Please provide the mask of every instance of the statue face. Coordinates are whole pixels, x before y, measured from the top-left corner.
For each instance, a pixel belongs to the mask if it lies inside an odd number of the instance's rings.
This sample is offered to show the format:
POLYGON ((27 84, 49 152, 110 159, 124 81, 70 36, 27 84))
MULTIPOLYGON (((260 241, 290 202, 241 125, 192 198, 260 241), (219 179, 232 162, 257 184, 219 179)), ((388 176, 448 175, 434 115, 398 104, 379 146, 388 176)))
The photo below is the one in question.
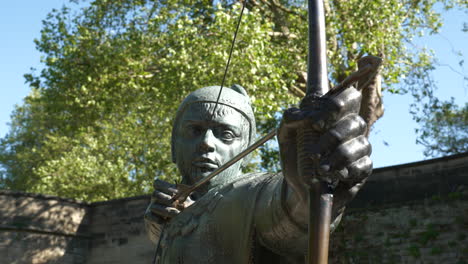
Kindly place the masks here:
MULTIPOLYGON (((242 114, 230 107, 222 105, 218 105, 212 119, 210 117, 214 108, 215 103, 196 103, 187 107, 181 117, 179 123, 175 128, 177 131, 175 142, 175 155, 177 165, 184 179, 184 183, 191 184, 207 176, 216 169, 231 159, 247 147, 249 135, 249 124, 242 114)), ((226 170, 215 178, 214 180, 230 178, 239 174, 240 170, 241 160, 226 170)))

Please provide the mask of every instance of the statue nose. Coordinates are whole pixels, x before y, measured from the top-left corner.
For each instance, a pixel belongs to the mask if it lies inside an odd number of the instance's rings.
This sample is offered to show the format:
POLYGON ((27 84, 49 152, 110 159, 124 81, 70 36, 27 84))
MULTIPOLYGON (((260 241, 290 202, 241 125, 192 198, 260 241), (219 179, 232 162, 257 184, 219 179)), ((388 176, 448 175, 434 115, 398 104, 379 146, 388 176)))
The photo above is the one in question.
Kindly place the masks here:
POLYGON ((200 149, 207 152, 213 152, 215 149, 215 141, 216 139, 211 129, 207 129, 202 138, 200 144, 200 149))

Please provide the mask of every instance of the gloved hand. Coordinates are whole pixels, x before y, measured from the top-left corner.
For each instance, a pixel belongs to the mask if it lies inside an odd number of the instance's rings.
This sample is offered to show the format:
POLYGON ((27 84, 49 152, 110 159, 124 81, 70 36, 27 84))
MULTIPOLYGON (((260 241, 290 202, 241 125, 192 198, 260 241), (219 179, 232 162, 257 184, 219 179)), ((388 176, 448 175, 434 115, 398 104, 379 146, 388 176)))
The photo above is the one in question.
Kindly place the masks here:
POLYGON ((365 136, 366 128, 366 122, 358 115, 360 107, 361 97, 360 92, 353 88, 348 88, 343 91, 332 96, 323 96, 319 98, 306 97, 301 104, 301 109, 291 108, 284 112, 278 136, 283 174, 289 186, 303 201, 307 201, 308 187, 312 178, 317 178, 328 183, 335 188, 335 199, 338 205, 345 203, 352 198, 365 180, 372 172, 372 162, 369 157, 371 153, 371 146, 365 136), (300 175, 298 153, 302 151, 308 157, 306 161, 313 163, 314 171, 305 175, 300 175), (313 132, 304 135, 303 144, 298 138, 300 130, 305 128, 313 132))
POLYGON ((194 202, 189 196, 181 206, 176 208, 172 205, 170 200, 175 193, 177 193, 177 189, 175 185, 166 182, 161 180, 155 180, 153 185, 155 190, 152 194, 151 198, 151 202, 146 210, 144 215, 145 223, 146 228, 151 240, 155 243, 157 242, 161 233, 164 224, 180 213, 184 209, 190 206, 194 202))

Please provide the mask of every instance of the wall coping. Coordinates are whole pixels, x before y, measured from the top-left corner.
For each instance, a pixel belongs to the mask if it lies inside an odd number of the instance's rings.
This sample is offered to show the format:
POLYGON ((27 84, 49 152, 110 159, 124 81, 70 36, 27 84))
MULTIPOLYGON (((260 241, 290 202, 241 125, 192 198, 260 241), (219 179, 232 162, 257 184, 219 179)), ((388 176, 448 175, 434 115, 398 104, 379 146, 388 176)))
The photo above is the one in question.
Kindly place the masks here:
POLYGON ((40 200, 55 200, 61 202, 78 205, 83 206, 87 206, 91 204, 91 203, 75 199, 69 198, 65 198, 57 196, 44 194, 34 193, 33 193, 3 189, 0 189, 0 195, 6 196, 32 198, 40 200))
POLYGON ((364 186, 359 192, 354 200, 349 204, 349 208, 359 208, 380 207, 394 204, 401 204, 424 199, 449 196, 464 191, 468 185, 468 153, 458 154, 434 159, 381 168, 374 170, 364 186))
POLYGON ((468 157, 468 152, 464 153, 463 153, 446 156, 430 159, 401 164, 393 165, 382 167, 377 168, 373 170, 373 173, 379 173, 383 171, 400 169, 414 167, 442 162, 468 157))

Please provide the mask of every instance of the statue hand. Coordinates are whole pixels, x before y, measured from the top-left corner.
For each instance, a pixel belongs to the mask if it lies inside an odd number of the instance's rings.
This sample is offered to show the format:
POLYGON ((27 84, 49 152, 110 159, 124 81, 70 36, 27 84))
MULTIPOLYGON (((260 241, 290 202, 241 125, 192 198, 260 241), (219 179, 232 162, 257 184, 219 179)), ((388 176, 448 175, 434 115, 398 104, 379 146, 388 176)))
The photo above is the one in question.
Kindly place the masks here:
POLYGON ((145 222, 146 227, 152 241, 156 242, 162 230, 162 225, 169 221, 174 217, 179 214, 183 210, 195 202, 188 197, 181 207, 175 208, 170 201, 172 197, 177 191, 176 186, 167 182, 159 180, 155 180, 153 185, 155 190, 151 197, 151 202, 146 211, 144 216, 145 222))
POLYGON ((305 110, 294 108, 288 109, 283 115, 283 119, 278 133, 278 137, 283 173, 289 186, 304 199, 307 199, 305 188, 310 181, 310 177, 316 177, 322 180, 332 183, 336 186, 337 182, 346 182, 346 185, 351 187, 368 177, 372 170, 372 162, 369 157, 371 150, 371 146, 365 137, 366 123, 358 114, 360 106, 361 94, 355 88, 349 88, 334 97, 324 96, 320 98, 313 99, 309 102, 305 101, 305 110), (311 129, 316 137, 315 139, 305 138, 305 142, 312 142, 313 147, 306 147, 310 152, 311 157, 318 159, 316 171, 316 175, 299 175, 298 162, 298 131, 303 128, 311 129))

